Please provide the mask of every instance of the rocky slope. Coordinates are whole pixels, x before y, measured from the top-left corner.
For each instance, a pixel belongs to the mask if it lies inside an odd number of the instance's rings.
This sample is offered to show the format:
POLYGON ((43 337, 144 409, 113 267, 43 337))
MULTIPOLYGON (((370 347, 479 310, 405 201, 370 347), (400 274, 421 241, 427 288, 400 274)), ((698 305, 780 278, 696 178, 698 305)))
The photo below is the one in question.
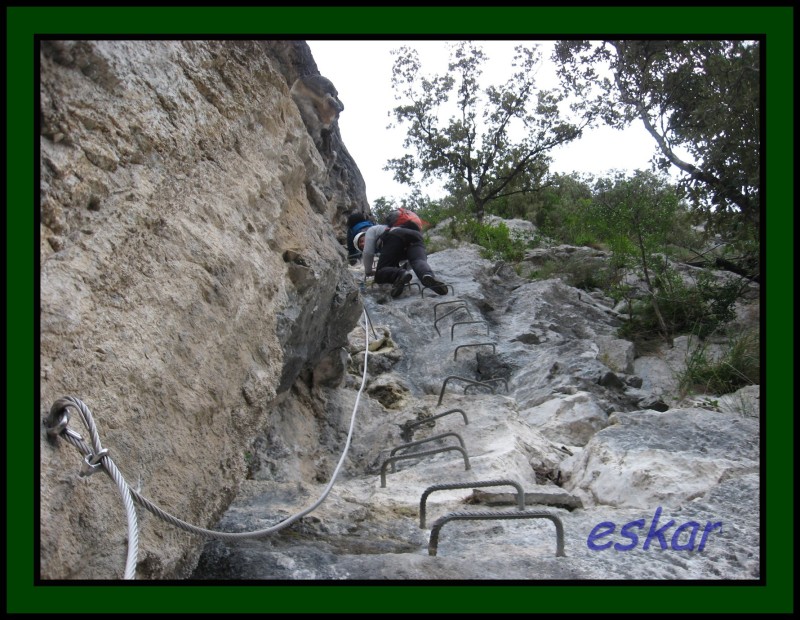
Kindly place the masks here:
MULTIPOLYGON (((685 354, 673 348, 635 359, 626 342, 612 337, 618 321, 609 301, 569 287, 559 280, 525 282, 505 265, 481 259, 475 247, 432 253, 430 263, 452 288, 449 296, 439 297, 412 285, 404 296, 394 301, 378 286, 368 287, 363 299, 373 323, 367 378, 344 467, 326 500, 315 511, 272 536, 233 542, 209 541, 193 579, 337 580, 436 580, 753 579, 759 576, 759 459, 758 386, 747 388, 712 410, 677 401, 668 369, 678 370, 685 354), (545 518, 500 519, 518 511, 516 491, 507 484, 482 487, 477 482, 516 481, 525 492, 525 511, 556 515, 564 528, 564 555, 559 557, 556 526, 545 518), (444 523, 433 537, 435 521, 449 514, 482 515, 444 523), (392 461, 390 457, 451 446, 443 452, 392 461), (490 376, 503 378, 494 392, 468 381, 485 381, 490 376), (642 401, 664 403, 666 411, 643 408, 642 401), (421 505, 426 488, 455 484, 464 488, 431 490, 421 505), (430 422, 409 428, 410 423, 430 418, 430 422), (456 448, 465 445, 469 463, 456 448)), ((316 431, 310 417, 304 432, 264 441, 254 455, 249 481, 217 527, 224 531, 251 532, 277 523, 313 503, 323 491, 333 467, 315 481, 299 475, 290 456, 303 446, 289 443, 316 431)), ((363 327, 350 336, 351 368, 344 387, 329 392, 329 418, 337 420, 342 450, 360 381, 365 345, 363 327)))

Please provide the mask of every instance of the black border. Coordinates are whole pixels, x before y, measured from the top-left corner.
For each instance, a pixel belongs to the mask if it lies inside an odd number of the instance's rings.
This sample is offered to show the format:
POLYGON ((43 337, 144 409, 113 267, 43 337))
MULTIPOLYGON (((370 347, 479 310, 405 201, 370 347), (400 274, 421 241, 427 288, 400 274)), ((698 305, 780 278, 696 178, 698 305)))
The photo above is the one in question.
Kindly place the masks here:
POLYGON ((562 5, 558 7, 243 7, 6 7, 7 257, 7 428, 7 613, 90 612, 236 613, 431 612, 455 613, 676 612, 780 613, 793 611, 793 297, 793 7, 780 2, 757 6, 630 6, 562 5), (27 440, 32 416, 38 442, 42 414, 38 393, 34 306, 39 247, 34 245, 30 264, 30 236, 10 234, 12 229, 35 231, 38 193, 35 177, 35 81, 36 37, 58 34, 75 38, 128 35, 139 38, 227 36, 265 38, 254 30, 284 33, 275 38, 400 38, 463 37, 465 33, 492 38, 556 38, 569 28, 571 35, 682 33, 686 36, 764 36, 766 41, 766 179, 769 185, 769 201, 765 207, 765 254, 769 266, 763 288, 766 304, 766 363, 769 379, 762 397, 772 413, 766 429, 766 481, 767 579, 764 585, 726 583, 658 584, 607 582, 560 585, 544 582, 479 586, 472 584, 354 585, 336 584, 224 585, 140 582, 107 584, 81 583, 42 586, 33 582, 36 549, 32 553, 37 515, 33 511, 38 480, 26 473, 29 463, 35 463, 34 442, 27 440), (533 32, 520 35, 528 23, 533 32))

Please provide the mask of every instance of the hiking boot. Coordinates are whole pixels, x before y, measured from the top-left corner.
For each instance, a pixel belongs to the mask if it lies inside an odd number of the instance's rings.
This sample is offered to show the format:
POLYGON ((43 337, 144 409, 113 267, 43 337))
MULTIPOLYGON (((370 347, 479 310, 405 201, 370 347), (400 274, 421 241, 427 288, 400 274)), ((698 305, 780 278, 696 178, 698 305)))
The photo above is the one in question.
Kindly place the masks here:
POLYGON ((406 284, 408 284, 412 278, 412 274, 408 271, 404 272, 396 278, 393 284, 391 292, 391 296, 395 298, 402 294, 406 284))
POLYGON ((425 287, 430 288, 439 295, 447 295, 448 291, 447 285, 442 282, 438 281, 432 274, 427 274, 422 278, 422 282, 425 287))

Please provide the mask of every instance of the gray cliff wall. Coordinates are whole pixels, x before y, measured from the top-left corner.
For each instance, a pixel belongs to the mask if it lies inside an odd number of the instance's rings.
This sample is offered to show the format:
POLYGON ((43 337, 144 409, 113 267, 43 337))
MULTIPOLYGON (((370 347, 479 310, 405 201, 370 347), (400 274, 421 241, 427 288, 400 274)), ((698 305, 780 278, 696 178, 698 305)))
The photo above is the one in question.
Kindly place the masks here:
MULTIPOLYGON (((340 382, 344 372, 343 346, 362 311, 354 280, 346 267, 343 231, 346 210, 368 210, 363 180, 333 126, 329 151, 319 153, 288 91, 297 76, 318 71, 303 41, 50 41, 41 46, 40 163, 40 418, 63 396, 77 396, 92 410, 103 444, 130 485, 166 511, 194 525, 211 528, 230 503, 247 472, 247 455, 257 435, 280 434, 276 412, 299 390, 316 418, 323 414, 313 390, 340 382)), ((80 452, 63 440, 49 441, 43 429, 40 441, 40 574, 43 579, 119 579, 127 545, 125 510, 115 485, 105 474, 80 478, 80 452)), ((141 509, 138 578, 185 578, 196 564, 204 539, 165 525, 141 509)), ((75 410, 69 427, 89 439, 75 410)))

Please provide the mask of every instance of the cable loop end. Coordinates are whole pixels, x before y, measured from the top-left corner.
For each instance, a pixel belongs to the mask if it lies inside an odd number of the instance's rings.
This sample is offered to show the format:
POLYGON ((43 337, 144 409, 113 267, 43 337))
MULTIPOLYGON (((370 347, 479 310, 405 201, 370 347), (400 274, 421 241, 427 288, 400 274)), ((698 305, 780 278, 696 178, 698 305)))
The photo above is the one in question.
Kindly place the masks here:
POLYGON ((48 415, 44 421, 47 433, 51 436, 59 436, 68 426, 70 417, 68 407, 74 404, 67 398, 61 398, 53 404, 48 415))

